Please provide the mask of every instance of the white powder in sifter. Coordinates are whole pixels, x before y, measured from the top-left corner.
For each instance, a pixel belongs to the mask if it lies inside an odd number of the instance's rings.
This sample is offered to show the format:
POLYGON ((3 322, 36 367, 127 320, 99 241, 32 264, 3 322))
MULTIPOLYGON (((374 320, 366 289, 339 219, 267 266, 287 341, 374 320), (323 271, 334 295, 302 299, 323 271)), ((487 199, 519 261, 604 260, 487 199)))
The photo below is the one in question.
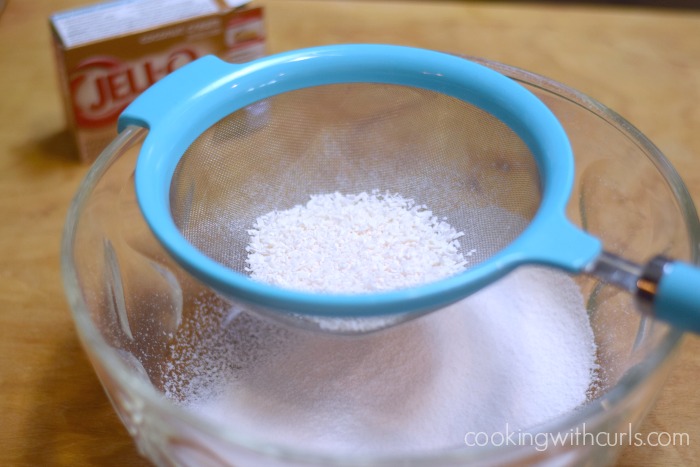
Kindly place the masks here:
POLYGON ((346 293, 384 291, 434 281, 464 270, 466 262, 461 252, 458 238, 462 235, 445 222, 438 219, 427 208, 397 194, 382 194, 376 191, 354 195, 335 193, 311 196, 307 204, 283 211, 274 211, 259 217, 251 230, 246 269, 254 279, 282 287, 308 291, 346 293))
MULTIPOLYGON (((219 338, 232 332, 231 325, 206 330, 218 335, 206 340, 232 348, 201 352, 209 360, 199 363, 192 361, 187 370, 208 385, 203 391, 190 381, 191 387, 179 392, 181 402, 194 412, 241 433, 277 444, 334 454, 401 453, 463 446, 466 432, 493 433, 529 429, 583 405, 595 374, 595 342, 579 288, 568 275, 555 271, 530 267, 522 268, 459 303, 406 324, 369 335, 346 337, 280 329, 264 320, 250 317, 244 326, 256 332, 235 332, 236 339, 219 338), (254 351, 255 357, 233 366, 221 363, 235 353, 258 348, 266 342, 265 352, 254 351), (211 377, 202 374, 210 370, 219 372, 211 377)), ((446 225, 438 229, 447 232, 440 245, 454 244, 457 234, 446 225)), ((324 268, 307 267, 308 281, 316 284, 315 270, 328 274, 324 268)), ((401 201, 396 209, 411 212, 413 205, 401 201)), ((344 284, 336 277, 326 285, 333 289, 344 284)), ((363 199, 382 202, 375 193, 363 199)), ((339 195, 334 195, 339 204, 350 202, 339 195)), ((306 257, 319 255, 305 250, 306 257)), ((385 269, 378 267, 373 274, 379 274, 385 269)), ((413 223, 404 219, 403 227, 413 223)))

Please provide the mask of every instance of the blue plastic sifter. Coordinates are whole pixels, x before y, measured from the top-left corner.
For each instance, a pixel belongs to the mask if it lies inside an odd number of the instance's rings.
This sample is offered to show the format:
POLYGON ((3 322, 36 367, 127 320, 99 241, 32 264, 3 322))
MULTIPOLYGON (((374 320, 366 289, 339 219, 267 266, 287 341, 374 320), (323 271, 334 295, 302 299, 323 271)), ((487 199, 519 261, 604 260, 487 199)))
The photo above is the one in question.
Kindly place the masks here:
POLYGON ((522 264, 537 264, 595 276, 633 292, 641 311, 686 330, 700 331, 700 270, 659 256, 642 267, 602 251, 600 241, 573 225, 564 215, 574 180, 574 161, 567 135, 555 117, 543 103, 518 83, 488 68, 459 57, 421 49, 383 45, 339 45, 288 52, 235 66, 207 56, 173 73, 147 90, 125 110, 120 119, 120 130, 131 124, 149 128, 138 159, 135 178, 137 197, 145 219, 161 244, 187 271, 223 295, 248 303, 250 308, 297 325, 341 332, 362 332, 391 325, 449 305, 490 284, 522 264), (432 283, 381 293, 344 295, 320 294, 284 289, 249 279, 244 270, 249 229, 258 215, 304 203, 311 194, 335 192, 356 193, 377 189, 399 193, 427 205, 465 235, 462 245, 474 253, 465 272, 432 283), (328 323, 364 321, 370 326, 332 326, 328 323))

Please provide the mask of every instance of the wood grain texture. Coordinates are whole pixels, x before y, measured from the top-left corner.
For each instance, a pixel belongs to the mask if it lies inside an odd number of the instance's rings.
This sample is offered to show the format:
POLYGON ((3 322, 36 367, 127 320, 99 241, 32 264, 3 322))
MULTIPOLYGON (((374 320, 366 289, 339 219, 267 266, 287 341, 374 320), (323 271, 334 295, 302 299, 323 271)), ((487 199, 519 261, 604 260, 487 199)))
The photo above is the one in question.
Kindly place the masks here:
MULTIPOLYGON (((0 112, 0 278, 0 465, 114 466, 145 465, 112 409, 80 346, 63 293, 59 269, 60 237, 68 205, 88 167, 78 163, 72 143, 66 132, 48 34, 47 17, 52 11, 86 3, 82 0, 10 0, 0 19, 0 89, 4 90, 0 112)), ((270 0, 257 2, 266 5, 270 52, 328 43, 351 42, 379 42, 405 44, 494 59, 543 74, 589 94, 622 114, 655 142, 679 170, 697 203, 700 199, 700 14, 686 10, 496 3, 413 1, 270 0)), ((668 382, 640 431, 684 432, 690 434, 691 446, 627 448, 619 462, 623 466, 700 465, 700 392, 695 378, 700 374, 700 338, 688 336, 668 382)))

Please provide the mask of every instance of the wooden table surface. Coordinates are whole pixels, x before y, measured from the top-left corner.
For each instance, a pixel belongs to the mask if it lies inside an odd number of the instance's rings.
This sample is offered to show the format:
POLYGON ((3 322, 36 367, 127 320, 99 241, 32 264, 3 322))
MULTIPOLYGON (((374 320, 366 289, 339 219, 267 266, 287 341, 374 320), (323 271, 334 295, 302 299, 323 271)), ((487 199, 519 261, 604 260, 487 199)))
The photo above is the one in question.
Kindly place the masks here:
MULTIPOLYGON (((0 19, 0 198, 0 402, 0 465, 93 465, 110 466, 145 465, 108 402, 78 342, 62 288, 59 269, 59 243, 67 207, 88 167, 79 163, 65 126, 50 47, 47 16, 54 11, 83 3, 87 0, 10 0, 0 19)), ((696 203, 700 203, 700 12, 614 7, 425 1, 317 1, 265 0, 270 52, 327 43, 356 42, 397 43, 485 57, 531 70, 565 83, 592 96, 618 111, 655 142, 682 174, 696 203)), ((657 431, 689 433, 691 446, 626 448, 619 465, 700 465, 700 338, 686 337, 680 356, 656 405, 641 428, 642 433, 657 431)))

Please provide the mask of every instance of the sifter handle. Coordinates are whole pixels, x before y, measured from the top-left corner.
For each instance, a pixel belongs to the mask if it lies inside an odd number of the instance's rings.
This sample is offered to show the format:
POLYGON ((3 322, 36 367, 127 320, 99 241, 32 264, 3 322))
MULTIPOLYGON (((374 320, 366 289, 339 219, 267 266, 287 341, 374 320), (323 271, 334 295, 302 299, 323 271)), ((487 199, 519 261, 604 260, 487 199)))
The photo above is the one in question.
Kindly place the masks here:
POLYGON ((148 88, 140 95, 123 111, 118 120, 118 131, 121 132, 127 125, 135 125, 151 129, 155 126, 160 125, 165 116, 175 115, 174 121, 179 122, 178 128, 187 127, 181 122, 194 120, 197 116, 193 110, 205 94, 213 94, 216 89, 220 93, 215 84, 219 84, 218 88, 225 87, 225 79, 233 75, 241 66, 225 62, 212 55, 207 55, 176 70, 163 78, 148 88))
POLYGON ((656 257, 646 266, 638 283, 637 299, 642 308, 646 308, 654 318, 664 321, 680 329, 700 334, 700 268, 681 262, 672 260, 662 257, 656 257))
POLYGON ((608 283, 623 288, 634 295, 637 308, 645 315, 665 322, 679 329, 700 334, 700 268, 661 256, 657 256, 643 266, 607 252, 603 252, 592 265, 587 268, 586 272, 602 279, 608 283))

